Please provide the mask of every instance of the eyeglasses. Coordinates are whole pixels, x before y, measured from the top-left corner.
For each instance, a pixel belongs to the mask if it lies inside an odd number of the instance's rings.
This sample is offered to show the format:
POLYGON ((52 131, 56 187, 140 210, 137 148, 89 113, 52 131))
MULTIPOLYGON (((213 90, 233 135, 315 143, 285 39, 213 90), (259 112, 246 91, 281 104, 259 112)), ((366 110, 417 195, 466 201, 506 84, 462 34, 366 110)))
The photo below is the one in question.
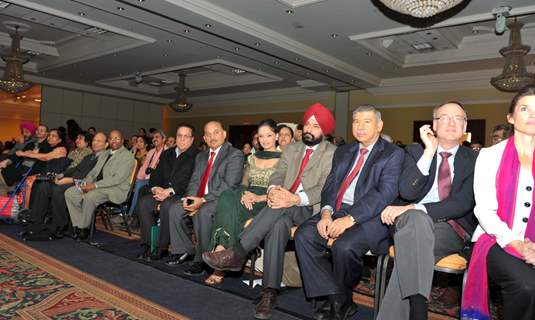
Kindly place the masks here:
POLYGON ((120 141, 123 139, 120 137, 110 137, 109 140, 112 141, 120 141))
POLYGON ((468 120, 466 119, 468 118, 461 116, 456 116, 444 115, 439 116, 441 117, 437 117, 433 118, 433 119, 445 124, 448 123, 453 120, 456 124, 461 124, 468 120))
POLYGON ((191 135, 178 135, 175 137, 179 140, 184 139, 188 139, 192 137, 191 135))

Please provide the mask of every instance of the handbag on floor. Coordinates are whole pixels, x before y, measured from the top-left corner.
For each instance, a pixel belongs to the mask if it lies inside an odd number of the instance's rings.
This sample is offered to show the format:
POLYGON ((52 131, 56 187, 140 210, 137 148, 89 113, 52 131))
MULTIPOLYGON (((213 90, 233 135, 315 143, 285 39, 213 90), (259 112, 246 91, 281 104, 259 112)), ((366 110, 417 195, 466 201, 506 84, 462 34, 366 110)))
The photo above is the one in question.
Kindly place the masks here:
POLYGON ((23 195, 21 191, 17 193, 13 193, 9 196, 5 195, 0 195, 0 218, 3 219, 17 220, 19 211, 23 203, 23 195))

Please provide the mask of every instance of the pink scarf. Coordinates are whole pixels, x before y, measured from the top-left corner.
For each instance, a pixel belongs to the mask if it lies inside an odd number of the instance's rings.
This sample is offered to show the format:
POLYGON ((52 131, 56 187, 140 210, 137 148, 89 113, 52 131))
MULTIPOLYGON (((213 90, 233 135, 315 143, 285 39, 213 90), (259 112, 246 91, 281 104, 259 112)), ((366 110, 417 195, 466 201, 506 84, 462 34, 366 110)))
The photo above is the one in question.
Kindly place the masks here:
MULTIPOLYGON (((468 270, 466 286, 464 290, 461 311, 461 319, 466 320, 485 320, 490 319, 487 297, 488 291, 487 260, 487 255, 490 249, 496 242, 495 237, 486 233, 480 236, 474 247, 471 258, 468 270)), ((514 141, 514 135, 508 139, 496 176, 496 197, 498 201, 498 205, 497 214, 503 222, 507 223, 508 227, 512 230, 515 213, 516 195, 520 169, 520 163, 514 141)), ((525 234, 525 237, 535 241, 535 205, 532 207, 525 234)), ((508 246, 504 248, 507 253, 518 258, 522 258, 514 248, 508 246)), ((535 180, 535 155, 532 167, 532 173, 535 180)), ((533 203, 535 203, 535 192, 533 192, 534 199, 533 203)))

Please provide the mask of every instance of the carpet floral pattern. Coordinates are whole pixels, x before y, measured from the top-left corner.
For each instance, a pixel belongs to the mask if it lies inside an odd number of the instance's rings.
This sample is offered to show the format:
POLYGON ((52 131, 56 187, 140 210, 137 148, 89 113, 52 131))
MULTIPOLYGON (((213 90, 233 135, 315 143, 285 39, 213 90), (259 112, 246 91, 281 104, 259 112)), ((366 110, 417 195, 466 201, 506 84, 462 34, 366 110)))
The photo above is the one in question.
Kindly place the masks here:
POLYGON ((141 319, 155 319, 182 320, 187 318, 101 280, 32 249, 25 245, 0 234, 0 319, 46 320, 51 319, 65 320, 84 319, 111 319, 118 320, 141 319))

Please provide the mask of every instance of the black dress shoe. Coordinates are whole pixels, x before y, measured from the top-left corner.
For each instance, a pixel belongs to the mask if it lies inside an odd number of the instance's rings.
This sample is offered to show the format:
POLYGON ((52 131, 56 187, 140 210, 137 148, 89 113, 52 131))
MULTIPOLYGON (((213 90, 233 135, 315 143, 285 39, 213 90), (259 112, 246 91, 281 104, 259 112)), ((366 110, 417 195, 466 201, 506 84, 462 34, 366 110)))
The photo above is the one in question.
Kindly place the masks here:
POLYGON ((329 300, 325 301, 323 301, 313 314, 313 319, 316 320, 328 320, 330 316, 331 304, 329 300))
POLYGON ((84 241, 88 239, 89 233, 89 229, 87 228, 81 228, 83 229, 79 229, 79 231, 73 238, 74 240, 79 241, 84 241))
POLYGON ((194 256, 187 253, 182 253, 184 254, 171 254, 169 258, 166 262, 166 264, 170 266, 174 266, 182 264, 187 261, 188 261, 192 260, 194 256))
POLYGON ((352 317, 358 310, 357 304, 354 303, 350 297, 344 301, 339 300, 331 302, 330 318, 328 319, 335 320, 342 320, 351 319, 352 317))
POLYGON ((190 266, 189 268, 184 271, 184 274, 190 276, 200 276, 205 274, 206 272, 204 268, 204 263, 200 262, 193 262, 190 266))
POLYGON ((80 229, 77 227, 73 227, 70 233, 67 234, 67 236, 68 236, 72 239, 77 239, 78 237, 78 233, 79 235, 80 229))

